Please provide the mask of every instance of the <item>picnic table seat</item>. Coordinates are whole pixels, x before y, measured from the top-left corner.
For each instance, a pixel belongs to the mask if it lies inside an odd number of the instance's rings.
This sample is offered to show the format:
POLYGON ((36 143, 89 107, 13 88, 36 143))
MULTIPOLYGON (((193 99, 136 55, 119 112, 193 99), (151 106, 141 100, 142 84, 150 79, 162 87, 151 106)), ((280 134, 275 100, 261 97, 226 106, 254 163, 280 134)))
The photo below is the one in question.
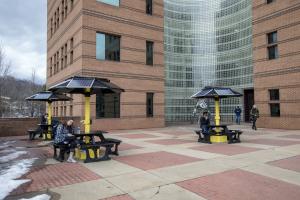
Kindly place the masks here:
POLYGON ((34 140, 36 135, 39 134, 39 130, 37 129, 31 129, 27 130, 27 131, 29 135, 29 140, 34 140))
MULTIPOLYGON (((101 143, 112 143, 114 148, 114 150, 111 149, 113 148, 111 148, 109 153, 117 156, 119 155, 118 148, 118 147, 121 143, 122 141, 117 139, 111 138, 106 138, 102 135, 98 136, 100 137, 101 143)), ((102 131, 100 131, 104 133, 106 132, 102 131)))
POLYGON ((213 130, 209 130, 209 135, 203 138, 201 134, 202 134, 202 130, 201 129, 199 130, 195 130, 195 133, 199 136, 198 141, 198 142, 207 143, 211 143, 210 138, 210 136, 215 135, 225 135, 227 136, 228 144, 236 143, 240 143, 240 136, 242 133, 242 131, 240 130, 233 130, 225 129, 225 132, 217 133, 217 132, 213 130))

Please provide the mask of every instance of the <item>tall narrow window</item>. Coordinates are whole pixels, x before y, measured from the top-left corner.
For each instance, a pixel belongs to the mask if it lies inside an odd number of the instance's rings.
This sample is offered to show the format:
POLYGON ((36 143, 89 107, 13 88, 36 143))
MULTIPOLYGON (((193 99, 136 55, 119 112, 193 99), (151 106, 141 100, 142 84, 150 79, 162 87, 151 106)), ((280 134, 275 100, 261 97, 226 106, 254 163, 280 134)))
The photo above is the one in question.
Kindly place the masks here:
POLYGON ((267 34, 268 44, 272 44, 277 43, 277 31, 275 31, 267 34))
POLYGON ((277 31, 273 31, 275 32, 268 33, 267 36, 268 48, 267 46, 268 55, 268 59, 270 60, 279 58, 278 57, 278 53, 277 36, 277 31))
POLYGON ((120 61, 120 36, 118 36, 107 34, 101 33, 97 33, 96 38, 96 58, 99 60, 103 60, 120 61))
POLYGON ((110 94, 98 93, 96 96, 96 117, 99 118, 119 118, 120 116, 120 94, 110 94))
POLYGON ((153 115, 153 99, 154 93, 147 93, 146 96, 146 116, 149 117, 153 117, 154 113, 153 115))
POLYGON ((271 102, 272 101, 279 101, 280 100, 279 89, 270 89, 269 92, 271 102))
POLYGON ((270 111, 271 117, 280 117, 280 104, 278 103, 270 103, 270 111))
POLYGON ((273 3, 275 0, 266 0, 267 4, 273 3))
POLYGON ((70 106, 69 114, 72 118, 73 114, 73 106, 71 104, 70 106))
POLYGON ((154 43, 150 41, 146 41, 146 65, 153 65, 153 45, 154 43))
POLYGON ((146 0, 146 14, 151 15, 152 15, 152 10, 153 12, 152 8, 153 10, 152 0, 146 0))

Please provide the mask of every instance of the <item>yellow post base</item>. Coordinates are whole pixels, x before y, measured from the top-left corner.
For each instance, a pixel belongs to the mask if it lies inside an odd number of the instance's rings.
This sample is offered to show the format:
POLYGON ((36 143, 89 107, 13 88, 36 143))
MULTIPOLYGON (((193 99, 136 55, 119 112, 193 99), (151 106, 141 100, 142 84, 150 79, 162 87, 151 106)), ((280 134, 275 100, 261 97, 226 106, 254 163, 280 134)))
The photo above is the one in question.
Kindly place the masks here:
POLYGON ((225 135, 212 135, 214 136, 210 136, 210 139, 212 143, 226 143, 227 141, 227 136, 225 135))

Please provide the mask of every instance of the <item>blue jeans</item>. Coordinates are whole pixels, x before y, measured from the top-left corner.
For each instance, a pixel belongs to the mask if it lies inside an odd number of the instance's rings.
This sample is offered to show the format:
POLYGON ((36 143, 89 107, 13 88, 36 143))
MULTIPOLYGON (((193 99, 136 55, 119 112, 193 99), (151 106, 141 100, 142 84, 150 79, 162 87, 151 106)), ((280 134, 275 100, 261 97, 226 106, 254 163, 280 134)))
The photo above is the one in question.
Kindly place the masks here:
POLYGON ((207 125, 202 125, 201 127, 203 135, 208 135, 209 133, 209 129, 207 125))
POLYGON ((242 117, 237 115, 236 118, 236 124, 240 124, 241 118, 242 117))

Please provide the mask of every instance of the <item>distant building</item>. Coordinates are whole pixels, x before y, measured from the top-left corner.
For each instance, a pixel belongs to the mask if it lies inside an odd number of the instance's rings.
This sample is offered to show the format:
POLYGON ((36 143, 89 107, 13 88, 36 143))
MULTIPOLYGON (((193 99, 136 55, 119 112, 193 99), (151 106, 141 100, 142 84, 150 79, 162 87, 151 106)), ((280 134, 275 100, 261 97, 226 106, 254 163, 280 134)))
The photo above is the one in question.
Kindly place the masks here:
POLYGON ((259 127, 294 129, 300 129, 300 1, 290 0, 278 1, 280 0, 258 0, 253 2, 253 33, 254 77, 255 101, 260 111, 261 116, 258 122, 259 127))

